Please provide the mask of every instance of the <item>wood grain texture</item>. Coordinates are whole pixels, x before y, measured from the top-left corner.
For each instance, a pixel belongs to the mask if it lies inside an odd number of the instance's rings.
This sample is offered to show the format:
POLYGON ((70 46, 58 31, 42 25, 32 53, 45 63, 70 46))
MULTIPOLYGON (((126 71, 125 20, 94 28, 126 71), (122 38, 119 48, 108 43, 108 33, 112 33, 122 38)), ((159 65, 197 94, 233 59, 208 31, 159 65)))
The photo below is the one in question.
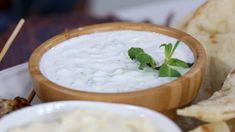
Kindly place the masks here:
POLYGON ((151 24, 135 23, 108 23, 106 24, 100 24, 76 29, 65 32, 50 39, 44 43, 35 50, 30 58, 29 65, 29 70, 33 79, 35 91, 39 98, 43 101, 71 100, 90 100, 99 101, 120 103, 131 104, 137 105, 149 108, 160 112, 167 113, 172 110, 186 105, 192 101, 196 96, 199 90, 203 77, 205 69, 206 59, 206 55, 204 50, 200 43, 189 35, 180 31, 170 28, 151 24), (189 72, 175 80, 157 87, 154 87, 143 90, 133 92, 119 93, 99 93, 87 92, 76 90, 72 90, 58 85, 48 80, 42 74, 39 69, 40 60, 43 54, 51 48, 55 46, 61 42, 73 37, 81 35, 86 34, 97 32, 117 30, 123 30, 126 29, 133 30, 148 31, 155 32, 167 35, 178 39, 186 43, 190 47, 193 52, 196 59, 195 63, 189 72))

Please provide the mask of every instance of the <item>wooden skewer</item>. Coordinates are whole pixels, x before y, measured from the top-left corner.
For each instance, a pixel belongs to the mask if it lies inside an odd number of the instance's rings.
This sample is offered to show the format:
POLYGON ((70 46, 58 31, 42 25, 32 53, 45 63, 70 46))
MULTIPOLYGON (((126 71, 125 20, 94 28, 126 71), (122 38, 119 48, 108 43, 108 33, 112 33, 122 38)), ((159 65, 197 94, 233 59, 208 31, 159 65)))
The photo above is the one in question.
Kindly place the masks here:
POLYGON ((36 94, 33 88, 32 89, 32 90, 29 95, 27 99, 30 104, 34 98, 36 94))
MULTIPOLYGON (((18 34, 22 27, 25 22, 24 18, 23 20, 22 18, 18 23, 16 27, 11 35, 4 46, 0 54, 0 62, 1 62, 8 50, 12 44, 12 43, 18 34)), ((30 94, 27 99, 29 103, 31 103, 35 95, 35 92, 32 88, 32 92, 31 90, 30 94)))
POLYGON ((24 19, 21 19, 18 23, 16 27, 11 35, 4 46, 0 54, 0 62, 1 62, 6 53, 14 40, 22 27, 25 21, 24 19))

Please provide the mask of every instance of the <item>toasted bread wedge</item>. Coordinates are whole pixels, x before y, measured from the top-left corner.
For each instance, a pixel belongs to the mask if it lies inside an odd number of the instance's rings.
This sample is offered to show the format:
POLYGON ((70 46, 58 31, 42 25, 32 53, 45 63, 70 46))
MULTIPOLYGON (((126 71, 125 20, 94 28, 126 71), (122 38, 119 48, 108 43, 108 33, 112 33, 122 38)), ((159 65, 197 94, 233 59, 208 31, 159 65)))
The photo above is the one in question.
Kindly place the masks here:
POLYGON ((200 102, 195 105, 190 106, 183 109, 177 110, 177 114, 180 115, 189 117, 193 117, 206 122, 215 122, 226 121, 235 118, 235 69, 233 70, 232 70, 225 81, 223 86, 221 90, 216 92, 208 99, 200 102))
POLYGON ((207 124, 200 126, 193 130, 189 131, 190 132, 230 132, 230 130, 228 126, 225 122, 217 122, 219 123, 215 123, 207 124))

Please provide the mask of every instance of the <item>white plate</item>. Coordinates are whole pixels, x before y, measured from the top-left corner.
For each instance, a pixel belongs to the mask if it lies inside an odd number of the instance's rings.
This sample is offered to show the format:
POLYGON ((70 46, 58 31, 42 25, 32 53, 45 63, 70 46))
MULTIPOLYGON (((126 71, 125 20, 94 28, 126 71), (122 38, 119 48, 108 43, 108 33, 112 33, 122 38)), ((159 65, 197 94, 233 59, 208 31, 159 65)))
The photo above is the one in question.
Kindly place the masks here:
MULTIPOLYGON (((152 3, 139 6, 114 12, 114 14, 121 18, 126 20, 137 21, 141 21, 146 20, 146 19, 158 24, 163 24, 169 13, 174 12, 175 16, 174 14, 173 24, 175 23, 182 17, 196 9, 199 6, 207 0, 173 0, 171 1, 160 1, 162 2, 157 1, 152 3)), ((26 63, 1 71, 0 72, 0 98, 14 98, 15 96, 19 96, 26 97, 29 95, 30 91, 32 88, 32 84, 27 68, 27 63, 26 63)), ((33 104, 36 104, 40 101, 36 98, 33 102, 33 104)))
POLYGON ((0 98, 13 98, 17 95, 20 95, 24 97, 28 95, 30 90, 32 86, 32 85, 27 68, 27 63, 19 65, 18 65, 14 67, 6 69, 7 70, 0 71, 0 98))
POLYGON ((139 22, 146 20, 148 20, 152 22, 153 23, 162 25, 163 24, 164 24, 169 14, 173 13, 172 23, 169 25, 171 26, 175 25, 179 20, 193 12, 196 9, 201 5, 207 1, 208 0, 160 0, 162 1, 158 1, 130 8, 124 9, 114 12, 115 15, 125 20, 127 20, 139 22))
MULTIPOLYGON (((7 69, 2 71, 0 71, 0 98, 11 99, 16 98, 14 97, 19 96, 27 98, 29 95, 32 89, 32 83, 28 70, 28 63, 24 63, 7 69)), ((36 104, 40 103, 39 99, 36 96, 31 104, 36 104)))
POLYGON ((127 113, 129 117, 130 116, 144 116, 151 120, 156 127, 165 132, 181 132, 181 131, 177 125, 176 125, 170 120, 161 114, 150 110, 145 108, 133 106, 131 105, 115 104, 109 103, 93 102, 85 101, 60 101, 62 102, 47 103, 34 106, 26 108, 20 110, 3 117, 0 121, 0 124, 1 128, 0 132, 6 132, 11 128, 15 126, 23 125, 32 121, 34 121, 43 117, 49 117, 58 113, 74 110, 75 108, 96 109, 113 112, 118 113, 125 116, 127 113))

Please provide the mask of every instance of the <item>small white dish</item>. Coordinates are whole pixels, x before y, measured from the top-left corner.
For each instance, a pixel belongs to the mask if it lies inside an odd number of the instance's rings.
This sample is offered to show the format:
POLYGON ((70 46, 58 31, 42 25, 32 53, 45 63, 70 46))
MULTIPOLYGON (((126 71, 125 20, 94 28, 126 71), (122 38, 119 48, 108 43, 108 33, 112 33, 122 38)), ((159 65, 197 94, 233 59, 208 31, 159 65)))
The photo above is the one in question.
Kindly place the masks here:
POLYGON ((113 111, 117 113, 123 114, 127 114, 133 116, 145 116, 151 120, 156 127, 160 129, 164 132, 182 132, 178 126, 169 119, 163 115, 157 112, 141 107, 134 106, 130 105, 119 104, 107 103, 98 102, 82 101, 61 101, 59 102, 55 102, 42 104, 22 109, 5 116, 0 120, 0 132, 7 132, 10 128, 26 124, 33 121, 54 115, 59 113, 73 110, 76 108, 80 108, 95 109, 113 111))

